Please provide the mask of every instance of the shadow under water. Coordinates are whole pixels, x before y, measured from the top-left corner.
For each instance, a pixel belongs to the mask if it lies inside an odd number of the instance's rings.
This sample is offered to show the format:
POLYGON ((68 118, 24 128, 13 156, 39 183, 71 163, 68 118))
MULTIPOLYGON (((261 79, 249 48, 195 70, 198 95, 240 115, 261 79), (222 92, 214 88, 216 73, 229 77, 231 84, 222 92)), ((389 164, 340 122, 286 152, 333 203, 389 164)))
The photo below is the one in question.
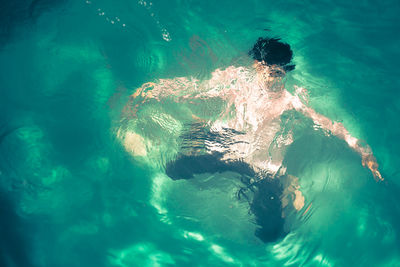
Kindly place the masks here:
POLYGON ((220 173, 229 171, 241 174, 241 181, 245 186, 238 190, 237 197, 239 201, 243 195, 249 203, 250 211, 255 216, 258 227, 255 234, 259 239, 266 243, 276 241, 283 237, 287 234, 284 230, 285 221, 282 215, 282 202, 283 188, 279 179, 273 179, 270 174, 257 174, 250 165, 240 160, 232 161, 222 161, 223 153, 211 153, 213 154, 195 155, 181 155, 175 160, 166 164, 166 173, 172 180, 189 179, 193 179, 197 175, 205 173, 220 173))

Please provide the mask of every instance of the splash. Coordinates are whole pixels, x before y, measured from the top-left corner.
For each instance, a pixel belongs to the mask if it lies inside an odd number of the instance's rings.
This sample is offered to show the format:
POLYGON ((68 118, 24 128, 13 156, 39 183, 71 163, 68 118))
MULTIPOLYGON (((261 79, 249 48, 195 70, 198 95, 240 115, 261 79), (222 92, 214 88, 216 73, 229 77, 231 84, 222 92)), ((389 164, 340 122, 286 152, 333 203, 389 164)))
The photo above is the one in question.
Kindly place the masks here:
POLYGON ((161 23, 160 20, 153 10, 153 3, 150 1, 139 0, 138 3, 138 4, 142 6, 149 12, 151 17, 154 18, 155 21, 161 33, 162 38, 167 42, 170 42, 172 39, 169 32, 167 30, 161 23))

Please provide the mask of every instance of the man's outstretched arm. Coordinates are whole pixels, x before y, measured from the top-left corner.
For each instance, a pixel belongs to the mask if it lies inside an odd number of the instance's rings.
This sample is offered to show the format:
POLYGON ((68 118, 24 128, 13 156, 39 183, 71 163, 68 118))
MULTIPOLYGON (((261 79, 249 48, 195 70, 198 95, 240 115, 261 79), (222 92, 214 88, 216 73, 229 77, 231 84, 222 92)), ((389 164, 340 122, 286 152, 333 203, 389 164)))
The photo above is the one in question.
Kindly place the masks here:
MULTIPOLYGON (((383 181, 384 179, 380 173, 378 169, 378 164, 375 157, 372 152, 371 148, 367 145, 361 145, 360 140, 352 136, 342 123, 334 122, 328 118, 316 112, 311 108, 303 104, 300 100, 299 95, 293 97, 294 107, 302 112, 313 120, 315 124, 321 126, 325 130, 338 137, 346 141, 350 147, 360 154, 362 159, 362 165, 370 169, 376 181, 383 181)), ((300 91, 302 90, 300 87, 300 91)))

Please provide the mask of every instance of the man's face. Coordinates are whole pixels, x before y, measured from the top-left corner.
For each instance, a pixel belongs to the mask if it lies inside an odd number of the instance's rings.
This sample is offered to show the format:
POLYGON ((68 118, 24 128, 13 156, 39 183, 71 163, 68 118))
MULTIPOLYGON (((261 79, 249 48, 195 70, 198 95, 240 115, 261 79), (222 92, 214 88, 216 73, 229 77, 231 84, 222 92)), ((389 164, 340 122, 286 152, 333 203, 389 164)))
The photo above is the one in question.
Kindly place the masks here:
POLYGON ((283 78, 285 73, 283 69, 280 67, 276 65, 269 66, 262 62, 255 60, 254 59, 253 67, 255 68, 257 75, 257 79, 258 83, 266 89, 266 90, 276 92, 281 91, 283 90, 282 79, 283 78))

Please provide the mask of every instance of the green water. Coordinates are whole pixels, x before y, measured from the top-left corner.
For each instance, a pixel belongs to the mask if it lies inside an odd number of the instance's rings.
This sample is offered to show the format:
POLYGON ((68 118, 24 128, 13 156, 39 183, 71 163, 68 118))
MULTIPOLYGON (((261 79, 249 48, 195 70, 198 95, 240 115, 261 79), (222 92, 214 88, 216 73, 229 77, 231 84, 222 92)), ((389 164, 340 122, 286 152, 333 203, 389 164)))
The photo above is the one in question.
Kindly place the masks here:
POLYGON ((0 1, 0 187, 1 191, 0 266, 301 266, 400 266, 400 207, 399 203, 400 183, 400 143, 397 139, 400 134, 399 51, 400 4, 396 1, 317 1, 151 1, 73 1, 0 1), (193 182, 170 180, 153 165, 131 158, 116 137, 122 109, 136 89, 146 82, 183 76, 208 79, 214 69, 248 64, 247 52, 259 36, 280 37, 292 47, 296 69, 286 77, 286 88, 292 91, 294 85, 306 87, 310 95, 310 105, 318 112, 336 121, 341 121, 352 134, 370 145, 377 159, 385 182, 376 182, 368 170, 362 167, 359 156, 338 139, 325 137, 305 122, 297 125, 298 138, 289 149, 285 158, 289 171, 298 177, 308 204, 313 203, 307 215, 294 219, 293 230, 283 241, 265 244, 256 239, 247 206, 235 198, 236 182, 222 174, 211 180, 204 176, 193 182))

